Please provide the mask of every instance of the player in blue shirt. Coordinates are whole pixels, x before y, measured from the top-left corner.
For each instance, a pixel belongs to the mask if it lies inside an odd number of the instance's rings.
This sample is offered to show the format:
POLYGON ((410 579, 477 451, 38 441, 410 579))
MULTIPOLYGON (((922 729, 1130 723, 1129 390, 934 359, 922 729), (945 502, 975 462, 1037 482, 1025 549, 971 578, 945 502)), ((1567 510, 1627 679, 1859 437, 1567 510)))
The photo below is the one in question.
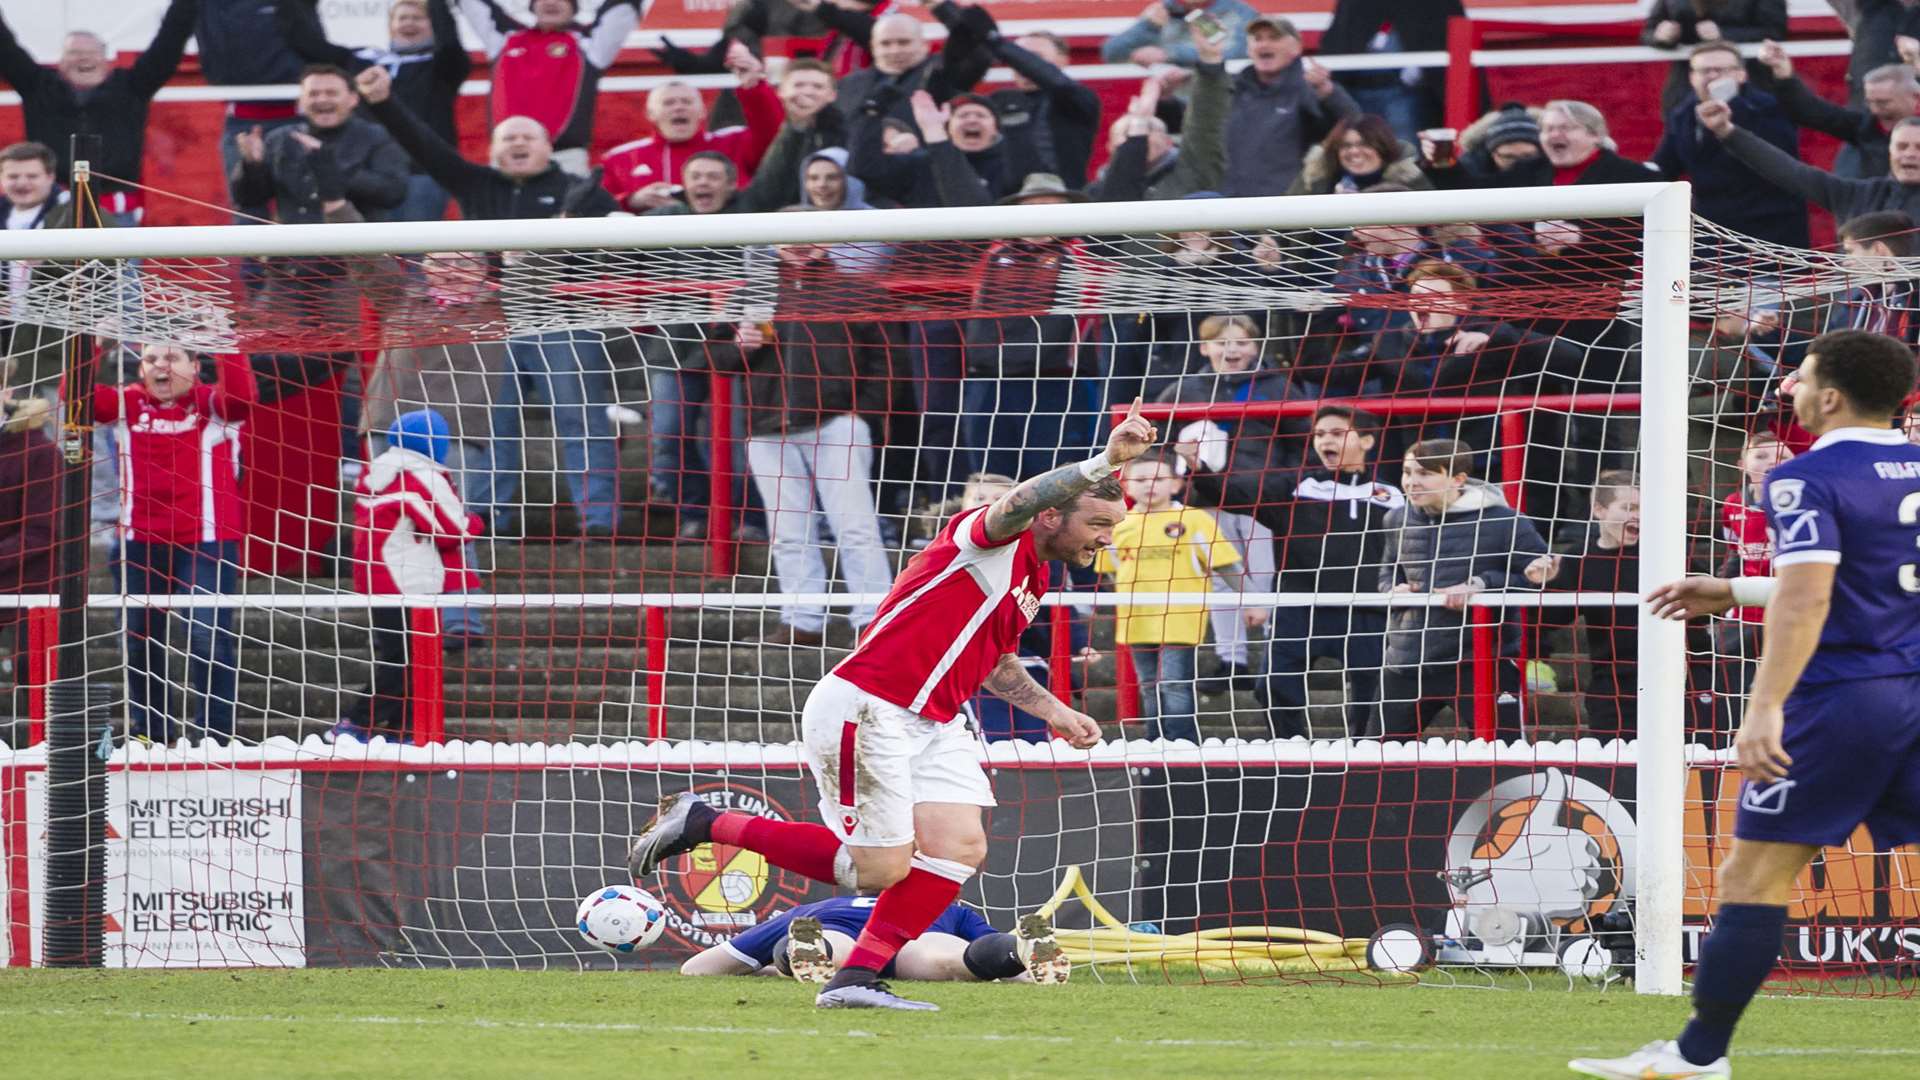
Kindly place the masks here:
MULTIPOLYGON (((1890 336, 1848 330, 1822 334, 1811 343, 1792 399, 1795 418, 1817 438, 1811 451, 1774 467, 1766 486, 1776 585, 1766 613, 1764 651, 1734 748, 1745 782, 1736 814, 1734 844, 1719 876, 1719 911, 1700 952, 1693 992, 1694 1014, 1677 1040, 1656 1042, 1624 1058, 1575 1060, 1569 1067, 1585 1075, 1623 1080, 1730 1077, 1726 1053, 1736 1022, 1777 961, 1793 882, 1820 848, 1843 843, 1864 822, 1880 851, 1920 841, 1920 448, 1909 443, 1894 420, 1917 385, 1912 349, 1890 336)), ((1651 597, 1656 613, 1711 611, 1714 606, 1671 585, 1651 597)))
MULTIPOLYGON (((1045 984, 1065 983, 1070 967, 1045 916, 1032 915, 1022 918, 1018 934, 998 932, 974 909, 957 903, 949 906, 926 931, 908 943, 880 975, 926 981, 987 981, 1023 978, 1045 984)), ((803 982, 826 983, 835 969, 833 958, 846 955, 872 915, 878 896, 837 897, 796 907, 690 958, 680 969, 683 975, 740 975, 767 973, 790 975, 803 982)))

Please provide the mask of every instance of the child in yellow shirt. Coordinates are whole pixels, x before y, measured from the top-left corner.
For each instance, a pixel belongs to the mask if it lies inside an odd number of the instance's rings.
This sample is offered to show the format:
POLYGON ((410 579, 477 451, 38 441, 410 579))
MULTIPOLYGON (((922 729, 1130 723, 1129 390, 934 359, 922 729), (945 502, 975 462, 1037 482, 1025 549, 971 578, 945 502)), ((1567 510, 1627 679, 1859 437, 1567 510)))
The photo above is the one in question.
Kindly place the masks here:
MULTIPOLYGON (((1185 484, 1168 461, 1151 451, 1127 464, 1120 479, 1133 505, 1126 519, 1114 529, 1113 546, 1099 555, 1098 570, 1114 575, 1116 592, 1127 594, 1176 593, 1207 594, 1214 575, 1242 561, 1231 542, 1220 537, 1216 521, 1209 512, 1178 503, 1185 484)), ((1195 681, 1198 646, 1204 641, 1208 620, 1204 604, 1145 599, 1119 607, 1116 640, 1130 647, 1139 676, 1148 738, 1199 740, 1196 718, 1195 681)))

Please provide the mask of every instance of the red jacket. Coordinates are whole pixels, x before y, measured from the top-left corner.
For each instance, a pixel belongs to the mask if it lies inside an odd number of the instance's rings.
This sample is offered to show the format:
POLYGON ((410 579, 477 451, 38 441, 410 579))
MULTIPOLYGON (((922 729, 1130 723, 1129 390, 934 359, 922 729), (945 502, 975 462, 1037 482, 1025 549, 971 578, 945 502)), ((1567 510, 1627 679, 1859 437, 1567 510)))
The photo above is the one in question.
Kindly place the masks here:
POLYGON ((148 543, 190 544, 242 539, 245 519, 239 493, 240 429, 257 400, 253 372, 244 356, 222 355, 218 362, 218 384, 196 384, 188 394, 162 404, 137 383, 94 389, 93 416, 95 423, 114 424, 121 482, 121 538, 148 543))
POLYGON ((392 447, 370 464, 358 485, 354 525, 354 585, 358 592, 376 595, 434 595, 478 589, 479 577, 465 564, 462 544, 484 531, 479 517, 467 513, 443 466, 414 451, 392 447))
POLYGON ((603 157, 603 186, 627 209, 625 200, 632 193, 654 182, 680 183, 680 172, 689 156, 705 151, 724 152, 736 165, 739 185, 744 188, 785 121, 784 107, 771 83, 763 79, 751 88, 736 92, 747 122, 745 126, 727 127, 714 132, 703 128, 685 142, 669 143, 655 134, 614 147, 603 157))
POLYGON ((497 0, 459 0, 459 7, 492 62, 491 81, 491 119, 494 124, 513 116, 528 116, 544 124, 554 149, 584 148, 590 144, 599 79, 617 57, 622 44, 638 22, 637 4, 626 0, 603 2, 590 26, 547 31, 526 27, 507 15, 497 0))
MULTIPOLYGON (((54 547, 63 465, 62 456, 44 430, 49 410, 41 399, 31 397, 19 403, 19 411, 0 428, 0 592, 52 592, 55 575, 54 547)), ((19 616, 19 609, 0 611, 0 626, 19 616)))

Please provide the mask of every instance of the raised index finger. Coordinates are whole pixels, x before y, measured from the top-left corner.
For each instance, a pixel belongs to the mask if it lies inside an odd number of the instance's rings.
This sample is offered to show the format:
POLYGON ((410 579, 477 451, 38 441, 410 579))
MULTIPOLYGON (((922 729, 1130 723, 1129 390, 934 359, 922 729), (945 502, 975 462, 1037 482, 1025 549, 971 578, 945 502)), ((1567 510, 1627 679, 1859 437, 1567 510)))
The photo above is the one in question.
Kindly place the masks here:
POLYGON ((1138 394, 1130 406, 1127 415, 1122 422, 1137 420, 1141 419, 1141 410, 1143 402, 1143 398, 1138 394))

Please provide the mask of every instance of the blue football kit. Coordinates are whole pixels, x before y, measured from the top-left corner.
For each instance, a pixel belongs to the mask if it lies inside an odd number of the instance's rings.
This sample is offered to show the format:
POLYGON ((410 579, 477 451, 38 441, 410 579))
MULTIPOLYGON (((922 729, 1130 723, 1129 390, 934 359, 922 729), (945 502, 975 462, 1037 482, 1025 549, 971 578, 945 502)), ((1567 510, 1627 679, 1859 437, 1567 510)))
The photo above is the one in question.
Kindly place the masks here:
MULTIPOLYGON (((757 969, 771 963, 793 919, 804 916, 818 919, 824 929, 838 931, 856 939, 867 924, 878 898, 873 896, 833 897, 800 906, 776 916, 734 937, 725 943, 725 949, 737 959, 757 969)), ((984 917, 971 908, 956 903, 949 906, 925 932, 948 934, 969 942, 997 933, 984 917)))
POLYGON ((1880 851, 1920 841, 1920 450, 1895 429, 1843 428, 1821 436, 1809 452, 1775 466, 1766 481, 1767 507, 1776 569, 1802 563, 1825 563, 1836 567, 1831 603, 1815 652, 1784 705, 1783 749, 1793 759, 1784 780, 1743 786, 1734 833, 1741 839, 1831 846, 1844 843, 1860 823, 1868 826, 1880 851))

